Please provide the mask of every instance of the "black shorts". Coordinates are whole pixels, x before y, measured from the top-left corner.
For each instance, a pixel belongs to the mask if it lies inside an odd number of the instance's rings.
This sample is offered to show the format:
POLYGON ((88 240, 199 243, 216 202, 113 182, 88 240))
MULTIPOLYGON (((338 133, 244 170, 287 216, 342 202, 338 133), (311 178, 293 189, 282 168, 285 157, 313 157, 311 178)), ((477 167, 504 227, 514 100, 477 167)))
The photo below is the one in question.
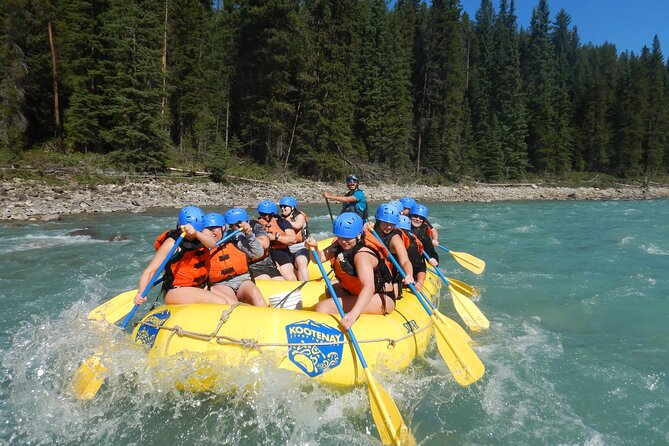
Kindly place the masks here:
POLYGON ((249 271, 253 279, 261 275, 267 275, 271 278, 277 277, 281 276, 281 274, 270 257, 269 257, 260 261, 249 265, 249 271))
POLYGON ((290 251, 286 248, 287 249, 273 250, 275 249, 270 250, 270 256, 272 260, 281 266, 287 264, 293 264, 293 257, 290 251))

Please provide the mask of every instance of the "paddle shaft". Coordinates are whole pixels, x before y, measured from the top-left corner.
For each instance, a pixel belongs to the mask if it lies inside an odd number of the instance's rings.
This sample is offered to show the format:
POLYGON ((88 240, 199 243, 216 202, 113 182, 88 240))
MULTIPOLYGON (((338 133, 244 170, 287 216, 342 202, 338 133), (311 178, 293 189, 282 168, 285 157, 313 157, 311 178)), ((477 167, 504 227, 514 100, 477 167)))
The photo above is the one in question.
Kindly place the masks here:
POLYGON ((334 224, 334 220, 330 204, 328 198, 325 198, 325 199, 329 213, 330 219, 331 219, 331 223, 334 224))
MULTIPOLYGON (((182 232, 175 242, 173 246, 159 267, 155 272, 153 276, 147 285, 141 293, 141 297, 144 299, 164 269, 167 264, 170 260, 172 256, 176 251, 183 240, 185 233, 182 232)), ((128 324, 132 318, 139 307, 139 304, 135 304, 131 310, 119 326, 123 330, 128 324)))

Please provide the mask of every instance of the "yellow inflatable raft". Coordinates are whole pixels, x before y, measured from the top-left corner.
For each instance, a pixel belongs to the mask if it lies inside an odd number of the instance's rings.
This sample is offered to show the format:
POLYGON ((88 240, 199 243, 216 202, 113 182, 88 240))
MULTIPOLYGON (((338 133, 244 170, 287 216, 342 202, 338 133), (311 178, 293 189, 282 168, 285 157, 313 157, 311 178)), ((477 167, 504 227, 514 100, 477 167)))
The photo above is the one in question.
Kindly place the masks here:
MULTIPOLYGON (((136 327, 133 333, 134 340, 149 349, 149 355, 155 358, 180 355, 191 361, 207 365, 202 368, 194 367, 193 377, 188 379, 188 387, 195 390, 207 389, 216 378, 216 364, 226 367, 250 366, 255 360, 269 361, 278 367, 295 371, 328 384, 348 386, 365 382, 365 374, 347 338, 338 325, 339 316, 317 313, 310 310, 321 299, 326 298, 324 280, 315 279, 305 283, 287 299, 303 309, 265 308, 240 304, 231 306, 208 304, 162 306, 149 313, 136 327)), ((404 290, 402 298, 397 301, 396 309, 389 315, 362 315, 353 327, 357 339, 370 370, 380 367, 396 370, 406 368, 416 356, 423 354, 431 338, 432 322, 416 297, 409 290, 404 290)), ((258 281, 258 285, 267 301, 276 304, 283 296, 299 287, 301 282, 275 281, 258 281)), ((440 283, 436 277, 429 274, 424 287, 425 295, 435 303, 439 293, 440 283)))

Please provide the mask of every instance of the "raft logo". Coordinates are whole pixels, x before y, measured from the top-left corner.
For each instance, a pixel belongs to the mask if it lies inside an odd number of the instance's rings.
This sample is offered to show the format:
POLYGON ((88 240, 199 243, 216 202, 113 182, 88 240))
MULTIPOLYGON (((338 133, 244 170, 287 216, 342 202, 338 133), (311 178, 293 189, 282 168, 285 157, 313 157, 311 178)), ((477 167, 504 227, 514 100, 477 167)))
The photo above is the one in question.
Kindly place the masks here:
POLYGON ((415 320, 411 320, 406 322, 402 325, 406 328, 408 334, 409 333, 413 333, 418 329, 418 325, 416 321, 415 320))
POLYGON ((343 350, 344 336, 339 329, 310 320, 306 320, 286 325, 286 332, 289 345, 288 355, 290 360, 307 375, 313 378, 328 370, 336 367, 340 364, 343 350))
POLYGON ((134 341, 139 344, 144 345, 147 349, 151 349, 155 343, 156 337, 159 332, 160 327, 167 321, 171 315, 170 311, 166 309, 160 312, 153 314, 145 319, 138 330, 134 341))

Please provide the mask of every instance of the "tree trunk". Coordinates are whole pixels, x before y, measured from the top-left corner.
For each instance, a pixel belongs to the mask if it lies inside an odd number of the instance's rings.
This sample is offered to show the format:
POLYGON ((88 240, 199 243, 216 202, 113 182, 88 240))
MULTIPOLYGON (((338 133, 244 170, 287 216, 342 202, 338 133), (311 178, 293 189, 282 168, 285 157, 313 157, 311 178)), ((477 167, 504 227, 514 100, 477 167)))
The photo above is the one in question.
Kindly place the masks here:
POLYGON ((54 112, 55 134, 57 140, 58 148, 62 149, 62 126, 60 117, 59 102, 58 75, 57 77, 57 61, 54 43, 52 23, 50 19, 47 21, 48 27, 48 35, 51 53, 52 71, 53 84, 54 106, 54 112))
POLYGON ((168 9, 169 1, 165 0, 164 32, 163 38, 162 61, 162 83, 161 106, 161 116, 163 120, 164 125, 166 121, 164 117, 165 116, 166 102, 166 86, 167 64, 167 42, 168 20, 168 9))
POLYGON ((301 101, 300 101, 297 108, 294 123, 292 130, 291 135, 288 146, 286 158, 285 157, 284 169, 287 168, 288 163, 294 137, 296 130, 296 128, 298 121, 301 105, 301 101))

